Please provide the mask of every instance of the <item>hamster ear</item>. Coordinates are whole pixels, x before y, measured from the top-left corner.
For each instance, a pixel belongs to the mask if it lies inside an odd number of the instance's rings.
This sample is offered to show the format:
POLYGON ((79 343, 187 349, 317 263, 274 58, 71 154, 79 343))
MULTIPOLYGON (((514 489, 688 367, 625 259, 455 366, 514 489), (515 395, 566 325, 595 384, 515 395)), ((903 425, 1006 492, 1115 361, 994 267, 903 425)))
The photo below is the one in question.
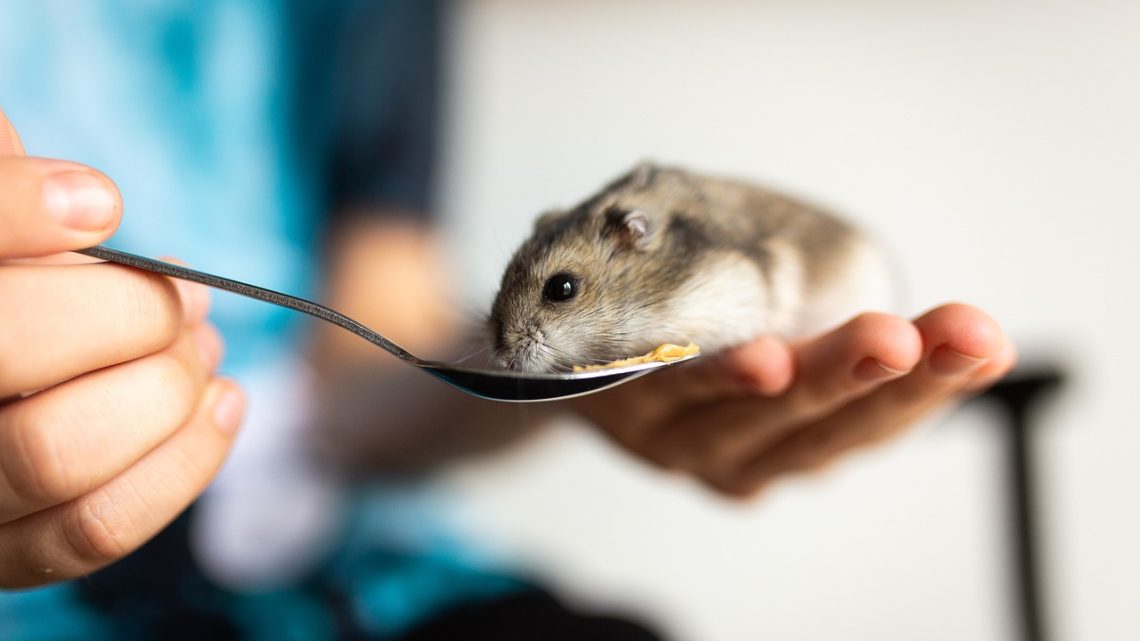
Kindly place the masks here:
POLYGON ((658 167, 650 161, 643 161, 638 163, 630 173, 628 185, 633 188, 639 190, 645 189, 652 185, 658 171, 658 167))
POLYGON ((563 210, 558 209, 554 209, 543 212, 534 222, 534 231, 538 231, 548 226, 554 222, 564 214, 567 213, 563 210))
POLYGON ((621 243, 631 248, 643 251, 650 250, 656 246, 656 241, 661 224, 660 217, 640 209, 628 210, 612 209, 607 212, 607 225, 616 229, 621 243))

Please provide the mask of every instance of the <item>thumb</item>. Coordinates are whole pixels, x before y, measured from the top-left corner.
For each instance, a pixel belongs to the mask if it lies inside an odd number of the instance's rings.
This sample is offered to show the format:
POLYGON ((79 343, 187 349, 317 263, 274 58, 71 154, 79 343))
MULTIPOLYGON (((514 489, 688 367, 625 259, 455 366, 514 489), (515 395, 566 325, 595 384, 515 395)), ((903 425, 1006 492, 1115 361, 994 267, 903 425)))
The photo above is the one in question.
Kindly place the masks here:
POLYGON ((26 157, 20 140, 10 120, 0 111, 0 260, 42 257, 95 245, 110 236, 118 225, 122 210, 121 197, 114 183, 101 173, 79 164, 65 161, 26 157))
POLYGON ((0 260, 6 259, 42 257, 96 245, 111 235, 118 225, 122 210, 121 198, 115 184, 102 174, 79 163, 31 157, 0 156, 0 260))
POLYGON ((23 146, 15 129, 4 113, 0 108, 0 156, 21 156, 25 154, 23 146))

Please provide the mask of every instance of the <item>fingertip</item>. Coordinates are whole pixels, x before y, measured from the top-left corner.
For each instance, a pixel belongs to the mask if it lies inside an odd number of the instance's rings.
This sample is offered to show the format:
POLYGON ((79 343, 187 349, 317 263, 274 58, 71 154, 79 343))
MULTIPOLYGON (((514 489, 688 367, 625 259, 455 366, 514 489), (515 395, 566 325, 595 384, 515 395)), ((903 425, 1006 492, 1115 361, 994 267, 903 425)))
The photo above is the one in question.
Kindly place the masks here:
POLYGON ((876 314, 878 327, 872 349, 866 355, 875 359, 884 367, 894 372, 906 373, 913 369, 921 359, 923 343, 921 334, 914 324, 900 317, 883 314, 876 314))
POLYGON ((850 359, 853 364, 852 372, 856 378, 862 381, 879 381, 905 374, 914 368, 922 357, 922 338, 917 328, 909 321, 900 317, 883 313, 869 312, 860 315, 850 321, 833 335, 831 350, 836 354, 833 358, 850 359))
POLYGON ((25 152, 21 141, 15 128, 2 109, 0 109, 0 155, 9 155, 22 156, 25 152))
POLYGON ((215 427, 226 437, 231 437, 235 435, 243 420, 246 407, 246 398, 240 386, 234 380, 222 378, 215 381, 212 385, 209 393, 210 403, 210 417, 215 427))
POLYGON ((224 351, 224 345, 220 333, 209 323, 200 323, 193 326, 191 330, 199 358, 206 367, 207 371, 213 372, 220 362, 224 351))
POLYGON ((989 359, 995 357, 1003 347, 1004 337, 1001 330, 994 321, 987 316, 981 315, 974 323, 962 326, 960 332, 948 344, 957 351, 974 358, 983 359, 989 359))
POLYGON ((950 303, 931 310, 917 319, 915 323, 922 334, 929 371, 938 377, 956 379, 968 375, 977 376, 999 353, 1008 342, 1001 327, 987 314, 978 308, 960 303, 950 303))
POLYGON ((1019 352, 1015 343, 1007 338, 1003 348, 993 360, 998 366, 994 368, 999 370, 1003 376, 1017 366, 1019 359, 1019 352))
MULTIPOLYGON (((170 278, 178 292, 185 319, 190 324, 201 322, 207 317, 210 307, 210 299, 209 288, 204 285, 177 278, 170 278)), ((172 264, 183 266, 189 266, 186 262, 173 257, 165 256, 159 259, 172 264)))
POLYGON ((776 396, 787 390, 794 380, 795 359, 789 346, 780 340, 768 336, 764 336, 726 352, 723 358, 723 363, 731 372, 734 378, 748 391, 769 396, 776 396))
POLYGON ((0 185, 5 215, 0 218, 0 256, 7 259, 37 258, 94 246, 110 237, 119 224, 122 212, 121 196, 116 186, 102 173, 78 163, 54 159, 19 157, 0 154, 0 185))
POLYGON ((1007 340, 1005 344, 1000 351, 974 374, 974 378, 966 387, 967 391, 980 391, 994 384, 1009 374, 1016 365, 1018 360, 1018 355, 1016 347, 1012 341, 1007 340))
POLYGON ((922 334, 928 350, 944 347, 970 359, 987 360, 997 355, 1006 341, 1002 329, 993 318, 978 308, 960 303, 949 303, 929 311, 916 320, 915 324, 922 334))
POLYGON ((92 168, 77 163, 51 160, 45 168, 50 173, 43 179, 42 196, 46 210, 65 228, 96 239, 96 243, 106 239, 118 227, 122 212, 122 197, 115 183, 102 173, 92 168))

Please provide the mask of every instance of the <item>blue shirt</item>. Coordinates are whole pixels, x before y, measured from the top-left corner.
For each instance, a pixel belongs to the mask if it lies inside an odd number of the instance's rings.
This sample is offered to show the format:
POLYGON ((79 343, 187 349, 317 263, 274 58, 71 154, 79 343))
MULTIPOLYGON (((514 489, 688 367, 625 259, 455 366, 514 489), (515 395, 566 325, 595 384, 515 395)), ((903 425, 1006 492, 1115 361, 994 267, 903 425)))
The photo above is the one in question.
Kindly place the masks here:
MULTIPOLYGON (((428 211, 434 130, 439 3, 420 0, 387 1, 125 0, 99 3, 27 0, 0 4, 0 101, 31 154, 81 161, 105 172, 120 186, 125 205, 122 228, 107 244, 146 255, 175 255, 203 269, 301 296, 313 296, 323 229, 343 210, 428 211)), ((7 640, 67 638, 82 630, 82 638, 151 638, 167 607, 195 607, 195 617, 223 617, 255 638, 324 638, 330 620, 347 599, 354 624, 365 633, 395 633, 449 603, 508 590, 515 582, 477 570, 446 542, 425 555, 384 549, 366 527, 378 514, 372 491, 356 490, 338 549, 318 573, 320 579, 265 594, 235 594, 211 585, 194 568, 148 563, 145 549, 104 573, 104 579, 0 595, 0 637, 7 640), (114 598, 84 593, 109 583, 120 595, 114 598)), ((283 309, 229 295, 215 295, 212 317, 227 340, 227 370, 235 375, 294 350, 303 319, 283 309)), ((185 518, 159 537, 183 545, 185 518)))
MULTIPOLYGON (((91 3, 26 0, 0 6, 0 102, 21 135, 29 154, 78 160, 104 171, 120 186, 126 206, 122 226, 109 245, 149 255, 174 255, 204 269, 302 296, 313 295, 321 231, 330 216, 348 207, 381 205, 418 212, 427 211, 434 121, 437 3, 409 1, 365 2, 351 0, 294 2, 243 0, 120 1, 91 3)), ((219 294, 213 316, 227 340, 227 369, 235 371, 267 357, 296 334, 299 318, 287 310, 219 294)))

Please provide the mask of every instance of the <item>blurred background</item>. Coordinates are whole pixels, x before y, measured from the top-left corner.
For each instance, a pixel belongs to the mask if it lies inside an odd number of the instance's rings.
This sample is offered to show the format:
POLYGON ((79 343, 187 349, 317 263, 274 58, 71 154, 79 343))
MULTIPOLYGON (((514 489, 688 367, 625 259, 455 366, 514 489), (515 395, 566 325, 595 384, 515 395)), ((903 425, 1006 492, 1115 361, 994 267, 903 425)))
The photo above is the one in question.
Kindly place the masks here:
MULTIPOLYGON (((766 2, 483 0, 457 2, 449 26, 443 197, 451 247, 472 307, 487 307, 508 256, 544 207, 573 204, 642 157, 748 178, 830 205, 872 230, 894 251, 910 288, 909 315, 951 298, 979 305, 1005 324, 1021 347, 1024 362, 1060 364, 1067 382, 1035 418, 1046 617, 1057 639, 1126 640, 1140 634, 1140 512, 1133 497, 1140 484, 1140 440, 1133 405, 1139 358, 1136 237, 1140 236, 1140 4, 1124 2, 766 2)), ((1010 639, 1016 629, 1005 530, 1008 513, 1001 417, 985 407, 971 406, 928 422, 901 440, 844 462, 814 477, 785 482, 754 502, 732 503, 624 457, 593 432, 568 422, 500 456, 464 465, 441 481, 462 513, 461 526, 505 557, 525 561, 582 604, 623 603, 660 622, 674 638, 713 641, 752 639, 1010 639)))
MULTIPOLYGON (((1043 618, 1054 640, 1132 641, 1140 637, 1140 507, 1140 432, 1133 406, 1140 353, 1137 240, 1140 236, 1140 3, 1132 1, 962 2, 775 0, 453 0, 447 16, 438 197, 453 270, 468 309, 487 310, 508 257, 546 207, 574 204, 643 158, 751 180, 825 205, 872 231, 891 250, 909 288, 908 316, 951 299, 978 305, 1000 321, 1019 344, 1026 372, 1055 367, 1066 381, 1036 407, 1027 455, 1035 464, 1043 618)), ((751 502, 725 501, 685 479, 661 473, 615 449, 594 431, 567 419, 503 452, 464 462, 434 479, 428 495, 442 495, 456 537, 543 578, 576 606, 633 611, 677 641, 819 640, 1018 640, 1021 627, 1014 576, 1006 421, 994 406, 978 403, 940 414, 891 444, 853 456, 814 476, 784 481, 751 502)), ((0 1, 0 61, 27 56, 32 63, 0 67, 0 96, 32 153, 70 157, 124 175, 123 190, 142 253, 179 255, 200 266, 271 287, 304 293, 315 285, 316 260, 297 239, 312 231, 282 216, 304 208, 305 189, 279 160, 272 97, 282 89, 271 24, 284 3, 141 2, 118 5, 0 1), (201 77, 142 54, 153 42, 172 59, 201 45, 201 77), (165 35, 138 27, 150 14, 202 15, 165 35), (130 89, 156 71, 170 84, 152 100, 124 100, 130 89), (251 255, 249 230, 275 232, 282 241, 251 255), (50 25, 63 44, 41 55, 36 26, 50 25), (229 26, 221 47, 192 36, 229 26), (52 18, 35 24, 4 16, 39 13, 52 18), (42 73, 40 62, 65 74, 66 83, 42 73), (162 163, 187 156, 200 164, 162 163), (7 87, 33 87, 26 97, 7 87)), ((247 422, 245 450, 281 450, 308 402, 278 363, 246 348, 263 379, 242 379, 256 396, 283 400, 258 417, 267 440, 252 442, 247 422)), ((265 510, 292 518, 274 533, 324 527, 332 518, 297 506, 332 503, 322 494, 305 497, 272 474, 297 463, 288 457, 254 469, 251 477, 274 492, 265 510)), ((302 21, 322 63, 341 50, 302 21)), ((233 301, 218 296, 216 309, 244 317, 233 301)), ((276 349, 287 341, 261 327, 262 340, 276 349)), ((425 60, 399 60, 400 71, 425 67, 425 60)), ((264 537, 246 536, 250 549, 266 548, 264 537)), ((174 583, 159 564, 157 583, 174 583)))

